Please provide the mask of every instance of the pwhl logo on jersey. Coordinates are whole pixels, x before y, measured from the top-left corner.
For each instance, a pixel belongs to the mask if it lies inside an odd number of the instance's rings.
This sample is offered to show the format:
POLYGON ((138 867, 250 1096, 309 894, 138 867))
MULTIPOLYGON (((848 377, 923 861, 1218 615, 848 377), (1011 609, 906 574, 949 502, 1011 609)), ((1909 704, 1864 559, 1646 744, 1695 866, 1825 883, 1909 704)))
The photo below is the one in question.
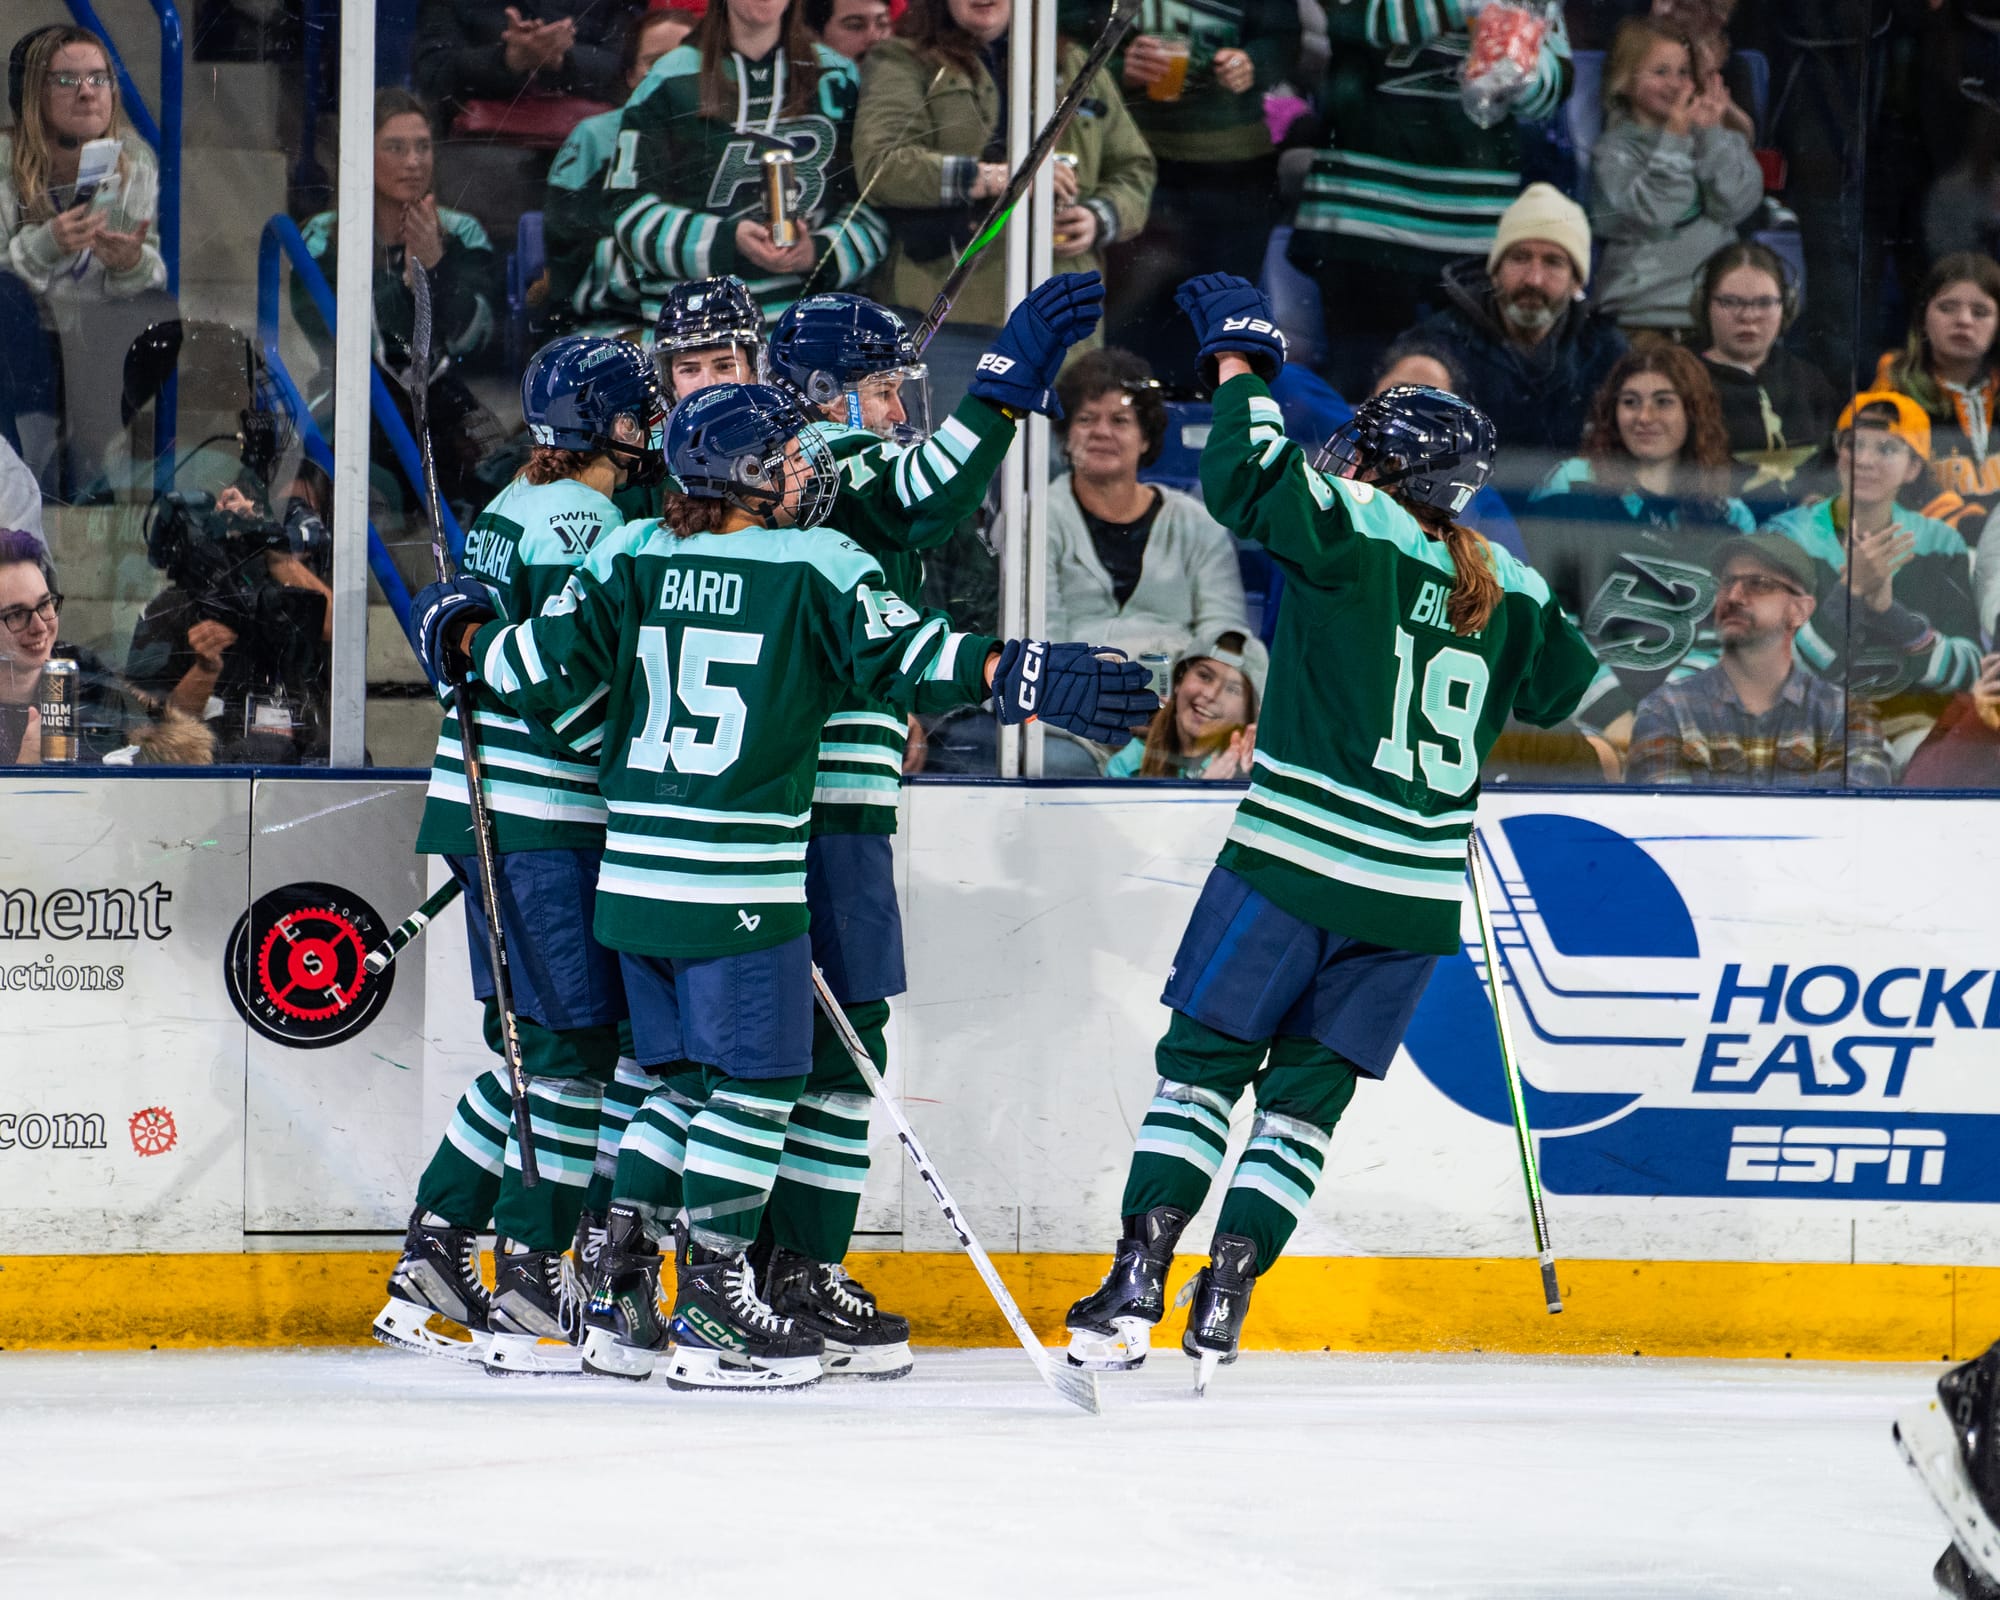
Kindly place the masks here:
MULTIPOLYGON (((1772 958, 1705 948, 1682 888, 1640 843, 1592 820, 1538 813, 1501 820, 1502 857, 1486 825, 1496 938, 1514 1012, 1544 1182, 1553 1193, 2000 1202, 2000 1115, 1917 1111, 1926 1065, 1989 1049, 2000 1021, 2000 974, 1991 967, 1856 962, 1856 951, 1882 948, 1848 929, 1788 929, 1789 946, 1772 958)), ((1479 953, 1471 947, 1441 962, 1405 1041, 1421 1072, 1456 1104, 1499 1124, 1510 1120, 1479 953)), ((1738 929, 1753 940, 1768 924, 1744 915, 1740 897, 1710 908, 1713 946, 1738 929)), ((1680 835, 1679 847, 1713 842, 1739 860, 1743 839, 1680 835)))
POLYGON ((322 1048, 356 1035, 374 1019, 390 996, 396 968, 392 965, 377 976, 366 972, 365 957, 390 931, 372 907, 352 892, 328 883, 299 881, 262 895, 235 926, 225 951, 224 973, 230 999, 241 1016, 263 1036, 298 1048, 322 1048))

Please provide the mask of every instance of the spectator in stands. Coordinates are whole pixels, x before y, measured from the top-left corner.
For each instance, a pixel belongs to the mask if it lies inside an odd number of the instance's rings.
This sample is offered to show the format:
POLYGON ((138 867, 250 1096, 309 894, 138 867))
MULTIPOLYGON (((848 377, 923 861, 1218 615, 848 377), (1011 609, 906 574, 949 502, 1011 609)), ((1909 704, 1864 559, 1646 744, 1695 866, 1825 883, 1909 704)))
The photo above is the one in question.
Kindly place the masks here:
POLYGON ((1732 458, 1738 463, 1737 489, 1746 502, 1801 499, 1801 472, 1823 448, 1836 410, 1833 389, 1818 367, 1788 352, 1778 341, 1796 317, 1797 299, 1779 257, 1763 244, 1738 242, 1721 247, 1705 264, 1693 300, 1692 348, 1698 351, 1718 394, 1732 458))
POLYGON ((1501 214, 1483 270, 1473 261, 1447 268, 1442 285, 1446 308, 1418 325, 1417 332, 1447 350, 1467 381, 1463 393, 1494 420, 1502 446, 1502 473, 1512 476, 1525 453, 1568 450, 1582 432, 1591 399, 1625 348, 1625 340, 1612 323, 1582 303, 1590 277, 1591 239, 1583 209, 1548 184, 1532 184, 1501 214))
POLYGON ((1088 640, 1121 648, 1131 655, 1176 652, 1192 641, 1231 627, 1248 631, 1235 540, 1192 495, 1137 480, 1138 469, 1157 458, 1165 438, 1166 414, 1157 383, 1145 362, 1123 350, 1101 349, 1074 359, 1057 386, 1064 416, 1057 424, 1070 469, 1048 488, 1049 637, 1088 640))
POLYGON ((2000 330, 2000 264, 1985 255, 1966 252, 1943 257, 1927 273, 1916 301, 1905 348, 1881 355, 1873 388, 1898 391, 1914 399, 1927 415, 1930 429, 1929 470, 1923 490, 1914 492, 1925 515, 1950 524, 1970 540, 1978 537, 1990 512, 2000 503, 2000 438, 1995 429, 1995 401, 2000 392, 2000 364, 1995 361, 1995 339, 2000 330))
MULTIPOLYGON (((855 153, 862 185, 891 218, 895 235, 876 291, 879 299, 924 314, 989 203, 1009 178, 1006 80, 1012 0, 913 0, 894 37, 873 48, 864 64, 862 101, 855 128, 855 153)), ((1058 145, 1076 161, 1055 165, 1054 256, 1058 271, 1103 270, 1106 245, 1138 234, 1146 223, 1157 165, 1124 104, 1116 80, 1106 70, 1093 80, 1087 98, 1058 145)), ((1004 250, 986 250, 959 295, 955 311, 926 351, 935 391, 959 394, 1004 316, 1004 250)), ((1081 67, 1086 51, 1071 42, 1060 51, 1056 77, 1066 84, 1081 67)))
MULTIPOLYGON (((1461 7, 1422 0, 1378 0, 1325 7, 1332 55, 1319 96, 1325 146, 1316 153, 1296 215, 1288 258, 1317 281, 1335 339, 1327 375, 1346 393, 1359 393, 1389 339, 1428 306, 1440 303, 1438 276, 1468 257, 1496 261, 1495 226, 1521 188, 1520 126, 1555 113, 1570 89, 1569 45, 1559 16, 1540 40, 1534 72, 1486 128, 1475 123, 1463 108, 1457 86, 1471 46, 1461 7)), ((1579 212, 1575 232, 1584 239, 1576 275, 1588 278, 1588 237, 1579 212)), ((1508 416, 1475 393, 1509 444, 1508 416)), ((1589 384, 1580 392, 1565 442, 1574 439, 1589 384)))
POLYGON ((1626 766, 1627 781, 1634 784, 1771 788, 1878 787, 1891 781, 1890 759, 1875 718, 1862 697, 1849 704, 1838 684, 1816 676, 1794 660, 1794 640, 1816 610, 1813 564, 1797 545, 1774 531, 1724 541, 1714 552, 1715 630, 1721 650, 1717 665, 1659 686, 1641 702, 1626 766))
MULTIPOLYGON (((477 470, 503 437, 497 421, 478 401, 457 370, 496 346, 503 297, 499 260, 477 218, 436 203, 432 123, 423 102, 403 89, 384 88, 374 100, 374 260, 372 308, 376 361, 407 420, 415 308, 410 267, 413 261, 430 273, 433 304, 433 359, 429 397, 431 429, 442 492, 456 509, 481 506, 493 491, 477 470)), ((308 250, 332 283, 337 252, 338 215, 330 210, 310 218, 301 230, 308 250)), ((301 329, 327 352, 322 384, 330 383, 332 340, 303 281, 296 273, 291 280, 292 309, 301 329)), ((371 459, 391 459, 378 428, 371 459)), ((416 485, 410 485, 410 504, 422 502, 416 485)))
POLYGON ((1670 676, 1684 676, 1714 663, 1712 554, 1721 541, 1756 528, 1747 507, 1727 494, 1729 457, 1716 393, 1697 357, 1679 346, 1656 341, 1622 356, 1593 402, 1580 456, 1560 463, 1535 493, 1522 527, 1532 561, 1570 615, 1577 619, 1604 670, 1573 718, 1584 733, 1600 734, 1621 751, 1627 746, 1638 701, 1670 676))
POLYGON ((1968 692, 1953 697, 1904 770, 1903 785, 1912 788, 2000 789, 2000 653, 1982 657, 1980 675, 1968 692))
POLYGON ((1930 419, 1913 399, 1897 391, 1873 391, 1856 396, 1837 420, 1836 451, 1841 494, 1781 514, 1768 525, 1799 544, 1814 563, 1818 610, 1799 635, 1798 653, 1817 673, 1847 683, 1850 694, 1871 700, 1898 761, 1906 759, 1954 693, 1969 689, 1979 674, 1981 655, 1969 550, 1951 525, 1902 508, 1897 496, 1922 477, 1931 447, 1930 419))
POLYGON ((107 444, 120 431, 115 388, 94 381, 104 370, 116 370, 131 337, 158 316, 173 314, 165 294, 166 266, 152 232, 159 202, 157 161, 124 112, 106 48, 95 33, 72 26, 51 26, 19 40, 10 57, 9 90, 14 126, 0 138, 0 264, 34 292, 60 338, 64 373, 64 430, 69 443, 68 478, 74 488, 97 475, 107 444), (84 147, 106 138, 117 140, 119 151, 113 172, 89 194, 79 196, 77 183, 84 147))
POLYGON ((475 100, 512 101, 531 91, 611 104, 622 98, 620 52, 626 27, 641 7, 625 0, 425 0, 418 19, 413 76, 420 92, 439 106, 459 107, 475 100))
POLYGON ((1277 160, 1263 107, 1263 96, 1295 70, 1301 29, 1297 0, 1215 0, 1198 8, 1157 8, 1155 30, 1138 33, 1111 62, 1134 121, 1159 164, 1146 230, 1114 245, 1106 319, 1106 339, 1143 357, 1171 386, 1192 387, 1195 376, 1193 339, 1172 301, 1177 285, 1196 273, 1228 272, 1256 282, 1261 275, 1277 194, 1277 160))
POLYGON ((1172 666, 1171 689, 1141 738, 1135 738, 1112 754, 1103 774, 1107 777, 1182 778, 1247 781, 1251 774, 1257 720, 1269 669, 1269 654, 1261 640, 1245 629, 1233 628, 1191 641, 1176 654, 1172 666))
POLYGON ((586 118, 574 127, 551 163, 543 215, 547 279, 540 302, 558 309, 560 315, 587 318, 589 307, 600 300, 615 258, 615 247, 599 228, 599 195, 616 146, 624 101, 662 57, 685 42, 697 20, 685 11, 655 8, 640 18, 627 33, 621 81, 625 90, 618 108, 586 118))
POLYGON ((1678 333, 1691 325, 1690 302, 1702 264, 1727 243, 1763 198, 1763 176, 1745 137, 1721 124, 1730 99, 1718 73, 1696 82, 1692 42, 1651 19, 1631 18, 1620 27, 1608 58, 1603 92, 1607 126, 1592 155, 1590 223, 1603 248, 1595 294, 1596 304, 1628 332, 1644 328, 1678 333))
POLYGON ((0 437, 0 527, 27 533, 44 543, 42 500, 39 483, 4 437, 0 437))
POLYGON ((805 0, 805 19, 808 30, 825 45, 851 60, 859 63, 872 48, 890 35, 892 21, 889 0, 805 0))

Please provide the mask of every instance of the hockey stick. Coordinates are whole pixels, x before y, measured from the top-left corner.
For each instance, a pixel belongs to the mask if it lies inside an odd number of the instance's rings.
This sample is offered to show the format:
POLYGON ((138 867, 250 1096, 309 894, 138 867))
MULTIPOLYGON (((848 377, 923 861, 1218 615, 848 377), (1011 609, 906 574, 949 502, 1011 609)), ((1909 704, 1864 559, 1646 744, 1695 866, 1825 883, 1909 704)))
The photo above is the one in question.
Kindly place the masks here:
POLYGON ((453 902, 463 890, 459 881, 454 877, 427 899, 401 923, 373 950, 364 958, 364 966, 369 973, 378 975, 386 969, 406 947, 424 932, 431 920, 453 902))
POLYGON ((1484 953, 1487 987, 1495 1019, 1499 1046, 1549 1314, 1559 1314, 1563 1309, 1557 1278, 1521 1074, 1504 997, 1498 942, 1493 927, 1482 859, 1484 842, 1475 826, 1471 837, 1468 864, 1473 901, 1484 953))
POLYGON ((921 352, 944 322, 982 252, 1002 232, 1010 216, 1087 95, 1090 83, 1138 23, 1141 7, 1135 3, 1116 6, 1102 34, 1003 191, 993 201, 975 234, 954 264, 931 307, 912 335, 917 350, 921 352))
MULTIPOLYGON (((494 828, 483 791, 483 766, 477 745, 476 687, 469 682, 457 685, 453 699, 487 928, 487 946, 511 1095, 513 1123, 520 1150, 522 1185, 533 1189, 539 1182, 518 1024, 512 1005, 511 975, 501 923, 494 828)), ((406 260, 414 301, 410 395, 424 478, 423 488, 431 530, 431 547, 438 582, 450 582, 456 573, 443 531, 441 496, 435 472, 434 447, 428 425, 428 384, 432 354, 432 297, 428 271, 411 256, 406 260)))
POLYGON ((1095 1373, 1056 1364, 1035 1334, 923 1148, 899 1103, 889 1094, 882 1077, 815 963, 812 978, 817 1003, 839 1036, 870 1091, 885 1106, 908 1157, 962 1245, 1019 1342, 1033 1360, 1043 1381, 1065 1400, 1096 1416, 1101 1408, 1095 1373))

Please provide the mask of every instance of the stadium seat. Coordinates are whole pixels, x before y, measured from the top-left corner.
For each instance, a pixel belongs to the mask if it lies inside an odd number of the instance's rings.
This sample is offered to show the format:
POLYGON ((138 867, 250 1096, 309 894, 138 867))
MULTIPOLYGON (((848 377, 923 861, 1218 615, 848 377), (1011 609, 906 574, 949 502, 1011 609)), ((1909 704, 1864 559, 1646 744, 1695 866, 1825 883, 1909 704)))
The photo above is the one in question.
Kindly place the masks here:
POLYGON ((1588 197, 1591 158, 1603 126, 1601 96, 1606 52, 1592 50, 1574 51, 1572 58, 1572 88, 1564 109, 1568 124, 1569 140, 1576 164, 1576 191, 1579 196, 1588 197))
POLYGON ((1767 122, 1771 75, 1769 59, 1763 52, 1754 50, 1739 50, 1734 53, 1734 59, 1741 63, 1749 77, 1752 102, 1750 109, 1759 143, 1769 138, 1767 122))
POLYGON ((1166 402, 1167 432, 1161 455, 1152 465, 1141 469, 1138 475, 1141 481, 1161 484, 1200 497, 1199 459, 1213 421, 1213 407, 1205 402, 1166 402))
POLYGON ((505 338, 508 362, 517 369, 524 363, 531 344, 531 305, 528 293, 547 268, 542 211, 530 211, 522 214, 517 224, 515 250, 507 257, 506 286, 509 315, 505 338))

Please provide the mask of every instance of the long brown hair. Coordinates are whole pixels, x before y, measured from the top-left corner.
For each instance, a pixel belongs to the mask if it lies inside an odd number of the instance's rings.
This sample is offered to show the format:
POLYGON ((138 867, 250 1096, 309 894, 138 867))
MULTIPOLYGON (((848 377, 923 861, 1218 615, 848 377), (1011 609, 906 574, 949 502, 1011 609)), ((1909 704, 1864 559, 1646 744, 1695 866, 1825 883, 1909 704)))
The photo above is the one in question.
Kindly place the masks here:
MULTIPOLYGON (((86 44, 98 50, 108 72, 111 68, 111 54, 100 35, 81 27, 57 26, 47 28, 28 45, 24 65, 20 114, 11 132, 10 176, 24 225, 49 221, 56 213, 50 190, 52 143, 44 118, 43 100, 54 55, 71 45, 86 44)), ((110 100, 108 135, 126 143, 132 135, 132 127, 124 112, 115 72, 108 92, 110 100)), ((126 174, 127 160, 121 154, 119 171, 126 174)))
MULTIPOLYGON (((690 42, 699 49, 699 110, 705 118, 732 124, 737 112, 736 96, 724 67, 732 54, 728 0, 710 0, 690 42)), ((808 114, 816 104, 820 70, 816 41, 805 24, 803 0, 791 0, 781 24, 780 39, 786 62, 786 93, 779 112, 783 118, 808 114)))
POLYGON ((937 67, 950 65, 974 80, 983 69, 981 45, 951 16, 949 0, 911 0, 911 4, 895 27, 897 35, 908 40, 918 55, 937 67))
POLYGON ((1629 480, 1632 458, 1618 426, 1618 398, 1625 384, 1635 375, 1650 374, 1665 378, 1679 397, 1689 422, 1679 457, 1679 467, 1695 470, 1688 490, 1714 497, 1722 495, 1731 458, 1719 398, 1705 367, 1689 349, 1658 338, 1633 348, 1617 361, 1592 400, 1582 440, 1581 452, 1597 469, 1598 482, 1615 488, 1629 480))
POLYGON ((1447 602, 1447 617, 1455 633, 1465 637, 1482 631, 1505 594, 1492 559, 1490 543, 1483 534, 1450 518, 1439 510, 1392 493, 1391 497, 1418 522, 1428 536, 1444 544, 1453 562, 1455 581, 1447 602))
MULTIPOLYGON (((1236 733, 1257 722, 1260 708, 1256 685, 1247 672, 1234 668, 1243 679, 1246 704, 1246 721, 1223 726, 1203 744, 1187 751, 1181 748, 1174 703, 1183 676, 1196 657, 1192 657, 1174 670, 1171 688, 1162 705, 1149 722, 1144 739, 1144 752, 1137 776, 1144 778, 1181 777, 1181 765, 1195 757, 1222 750, 1236 733)), ((1217 647, 1241 649, 1246 639, 1243 634, 1223 633, 1214 640, 1217 647)))
MULTIPOLYGON (((1888 384, 1908 395, 1933 416, 1950 415, 1952 407, 1930 370, 1930 351, 1925 326, 1929 306, 1949 287, 1967 281, 2000 305, 2000 264, 1982 252, 1962 251, 1943 255, 1928 272, 1913 303, 1909 332, 1904 348, 1888 362, 1888 384)), ((1990 349, 1983 367, 1990 372, 1995 358, 1990 349)))
POLYGON ((598 455, 592 452, 536 446, 517 475, 531 485, 541 486, 564 480, 580 479, 598 455))
POLYGON ((686 538, 702 534, 721 532, 731 510, 729 503, 722 499, 669 492, 664 497, 662 520, 677 538, 686 538))

